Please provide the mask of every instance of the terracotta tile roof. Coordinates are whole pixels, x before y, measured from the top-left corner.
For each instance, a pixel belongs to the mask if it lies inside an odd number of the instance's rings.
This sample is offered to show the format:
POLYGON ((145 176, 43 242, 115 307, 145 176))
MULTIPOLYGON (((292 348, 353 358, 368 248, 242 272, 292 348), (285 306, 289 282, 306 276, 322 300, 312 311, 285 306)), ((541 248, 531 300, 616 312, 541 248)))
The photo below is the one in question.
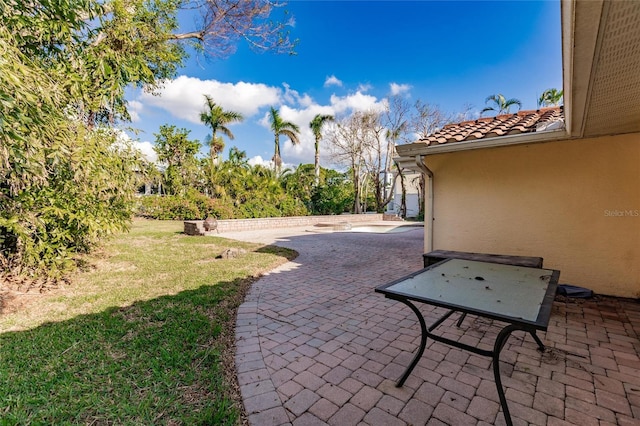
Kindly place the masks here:
POLYGON ((428 145, 433 145, 489 138, 562 128, 564 124, 563 107, 549 107, 536 110, 520 111, 516 113, 500 115, 493 117, 485 117, 474 120, 446 125, 440 130, 419 141, 428 145))

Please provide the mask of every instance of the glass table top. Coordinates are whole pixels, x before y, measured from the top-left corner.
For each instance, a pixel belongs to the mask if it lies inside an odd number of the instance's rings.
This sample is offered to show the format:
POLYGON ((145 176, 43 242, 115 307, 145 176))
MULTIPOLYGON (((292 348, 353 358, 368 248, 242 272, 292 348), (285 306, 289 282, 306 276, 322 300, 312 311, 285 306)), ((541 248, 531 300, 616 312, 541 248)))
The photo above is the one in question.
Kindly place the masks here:
POLYGON ((545 302, 550 282, 554 281, 554 289, 557 284, 558 272, 550 269, 542 269, 456 259, 451 259, 408 277, 378 288, 379 292, 399 295, 427 303, 432 302, 437 305, 449 307, 463 307, 471 311, 488 313, 535 323, 538 319, 541 308, 545 302))

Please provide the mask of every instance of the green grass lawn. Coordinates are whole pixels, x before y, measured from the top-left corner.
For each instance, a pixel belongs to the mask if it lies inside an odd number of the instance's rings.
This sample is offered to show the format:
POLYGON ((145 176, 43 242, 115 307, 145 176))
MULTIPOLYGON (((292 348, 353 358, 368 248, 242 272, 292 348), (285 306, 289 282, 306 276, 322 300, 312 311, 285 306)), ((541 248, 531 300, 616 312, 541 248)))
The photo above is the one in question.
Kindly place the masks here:
POLYGON ((236 424, 240 422, 241 404, 235 385, 233 358, 233 338, 236 307, 242 302, 245 291, 256 276, 293 257, 293 252, 284 249, 237 242, 214 237, 190 237, 181 235, 182 222, 135 221, 130 233, 122 235, 109 242, 99 256, 92 258, 93 269, 76 275, 69 286, 44 295, 18 295, 29 303, 17 303, 13 312, 0 312, 0 425, 94 424, 99 425, 201 425, 236 424), (247 252, 234 259, 215 259, 223 250, 234 247, 245 248, 247 252))

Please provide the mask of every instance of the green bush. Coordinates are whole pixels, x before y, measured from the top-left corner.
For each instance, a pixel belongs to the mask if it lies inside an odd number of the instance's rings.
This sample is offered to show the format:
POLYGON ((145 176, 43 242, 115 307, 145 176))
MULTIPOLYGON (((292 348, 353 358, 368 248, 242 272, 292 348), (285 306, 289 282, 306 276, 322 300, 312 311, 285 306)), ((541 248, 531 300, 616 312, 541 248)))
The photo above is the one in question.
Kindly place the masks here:
POLYGON ((305 216, 310 214, 309 211, 302 201, 298 199, 292 197, 287 194, 283 198, 278 205, 278 208, 282 215, 283 216, 305 216))
POLYGON ((261 202, 260 200, 255 200, 251 199, 240 205, 236 208, 237 218, 256 218, 279 217, 283 216, 281 211, 275 206, 271 204, 261 202))
POLYGON ((190 202, 183 197, 171 195, 164 196, 154 195, 140 197, 136 214, 143 217, 161 220, 178 220, 201 219, 199 210, 195 204, 190 202))
POLYGON ((66 84, 70 77, 61 66, 48 67, 49 61, 26 56, 14 33, 0 24, 0 273, 40 276, 59 276, 73 268, 78 255, 88 252, 109 234, 127 229, 131 217, 136 180, 134 170, 140 170, 140 165, 135 153, 127 143, 118 139, 118 132, 90 124, 70 114, 77 100, 70 98, 66 84))
POLYGON ((194 191, 190 191, 185 196, 171 195, 162 196, 156 195, 139 197, 136 215, 144 217, 161 220, 200 220, 210 216, 220 219, 229 219, 234 217, 233 209, 219 200, 210 198, 194 191))
POLYGON ((320 185, 314 189, 311 198, 314 214, 326 215, 337 214, 348 212, 353 203, 353 199, 352 192, 346 190, 344 186, 332 185, 320 185))
POLYGON ((161 196, 157 195, 143 196, 138 199, 136 215, 152 219, 165 220, 201 220, 210 216, 220 219, 227 219, 258 218, 307 215, 308 211, 302 202, 287 195, 283 195, 275 202, 256 197, 248 197, 244 201, 237 200, 235 207, 232 201, 208 197, 195 191, 190 191, 185 196, 171 195, 161 196))

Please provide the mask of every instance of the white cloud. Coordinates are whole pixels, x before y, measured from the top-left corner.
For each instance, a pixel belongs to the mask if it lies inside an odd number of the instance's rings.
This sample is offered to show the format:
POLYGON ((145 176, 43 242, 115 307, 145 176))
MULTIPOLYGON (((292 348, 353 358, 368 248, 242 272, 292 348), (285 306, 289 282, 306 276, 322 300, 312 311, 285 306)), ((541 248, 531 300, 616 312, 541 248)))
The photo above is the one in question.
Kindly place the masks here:
MULTIPOLYGON (((260 165, 267 168, 272 169, 274 166, 273 161, 264 159, 259 155, 249 158, 248 162, 251 166, 260 165)), ((288 168, 295 169, 296 165, 284 162, 283 162, 281 166, 281 170, 288 168)))
MULTIPOLYGON (((315 139, 310 129, 309 124, 316 114, 331 115, 335 115, 337 111, 331 106, 322 106, 312 102, 308 105, 301 105, 303 108, 296 108, 286 105, 280 106, 279 111, 280 115, 283 120, 292 122, 298 126, 300 130, 299 137, 299 144, 293 145, 289 139, 285 137, 280 138, 281 153, 284 161, 292 161, 306 163, 313 163, 315 154, 315 139)), ((270 132, 270 127, 269 114, 265 113, 263 117, 259 120, 259 124, 270 132)))
POLYGON ((256 114, 261 107, 281 103, 282 89, 261 84, 240 82, 236 83, 225 83, 214 80, 201 80, 193 77, 181 76, 173 80, 167 81, 162 88, 157 91, 158 95, 143 93, 139 98, 145 105, 152 105, 170 112, 174 116, 195 123, 200 123, 199 115, 204 110, 204 94, 210 95, 214 101, 225 109, 242 113, 246 118, 256 114))
POLYGON ((370 84, 360 84, 357 90, 361 92, 366 92, 372 89, 374 87, 370 84))
MULTIPOLYGON (((190 77, 182 76, 168 82, 158 91, 159 95, 141 94, 134 105, 134 110, 148 112, 150 106, 164 109, 174 116, 200 125, 199 115, 204 108, 204 94, 209 94, 225 109, 240 112, 247 118, 258 113, 266 107, 271 106, 278 108, 281 116, 284 120, 293 122, 300 127, 299 144, 294 145, 285 137, 281 137, 280 143, 283 160, 290 164, 305 163, 313 163, 315 152, 314 144, 315 139, 309 127, 310 122, 316 114, 337 115, 345 115, 355 111, 380 111, 384 109, 384 99, 380 100, 376 97, 363 92, 369 86, 361 86, 362 90, 343 96, 332 95, 328 105, 319 105, 309 95, 300 93, 285 83, 280 87, 240 82, 236 83, 223 83, 213 80, 202 80, 190 77)), ((138 142, 139 147, 147 157, 154 156, 153 145, 148 142, 138 142)), ((269 114, 266 110, 259 118, 258 123, 270 134, 269 114)), ((322 165, 328 165, 329 157, 326 142, 322 142, 320 152, 322 165)), ((270 154, 267 160, 258 155, 251 158, 250 163, 268 165, 270 161, 270 154)), ((334 75, 326 79, 332 86, 342 84, 334 75)))
POLYGON ((342 87, 343 84, 341 80, 340 80, 334 75, 330 75, 332 76, 327 77, 324 83, 324 87, 335 86, 342 87))
POLYGON ((157 155, 154 149, 154 144, 148 141, 141 141, 132 139, 124 130, 120 129, 115 129, 116 135, 116 143, 124 148, 125 147, 132 147, 140 152, 148 161, 153 162, 157 162, 157 155))
POLYGON ((133 122, 138 122, 140 119, 140 113, 144 110, 143 105, 141 102, 134 100, 130 101, 128 101, 127 108, 131 118, 132 123, 133 122))
POLYGON ((149 162, 157 163, 157 155, 153 148, 154 148, 154 144, 148 141, 133 141, 133 146, 138 149, 149 162))
POLYGON ((294 104, 299 104, 302 106, 310 106, 313 102, 312 98, 308 94, 300 95, 298 91, 291 89, 289 84, 283 82, 283 86, 285 90, 282 97, 283 103, 294 104))
POLYGON ((271 168, 273 167, 273 163, 271 160, 267 160, 263 159, 260 155, 258 155, 249 159, 248 162, 251 166, 260 165, 261 165, 265 167, 271 168))
MULTIPOLYGON (((299 144, 293 145, 287 137, 280 137, 281 151, 283 160, 301 163, 313 163, 315 154, 315 139, 308 124, 318 114, 334 116, 344 114, 348 114, 354 111, 382 111, 385 107, 385 100, 379 100, 374 96, 357 92, 343 97, 334 95, 330 98, 330 105, 320 105, 312 101, 308 104, 299 102, 300 109, 289 105, 283 105, 279 107, 279 113, 283 120, 289 121, 299 126, 300 131, 299 138, 299 144)), ((328 149, 325 142, 320 144, 321 165, 328 165, 329 158, 328 149)), ((270 132, 269 114, 265 113, 258 123, 270 132)))
POLYGON ((393 83, 394 82, 390 83, 390 87, 391 95, 395 95, 394 96, 399 94, 406 93, 411 89, 411 86, 407 84, 401 84, 393 83))
POLYGON ((334 95, 331 96, 331 105, 336 113, 342 113, 349 110, 354 111, 370 111, 368 110, 380 111, 384 110, 385 106, 383 101, 379 101, 375 96, 363 94, 362 92, 358 91, 356 93, 342 97, 334 95))

